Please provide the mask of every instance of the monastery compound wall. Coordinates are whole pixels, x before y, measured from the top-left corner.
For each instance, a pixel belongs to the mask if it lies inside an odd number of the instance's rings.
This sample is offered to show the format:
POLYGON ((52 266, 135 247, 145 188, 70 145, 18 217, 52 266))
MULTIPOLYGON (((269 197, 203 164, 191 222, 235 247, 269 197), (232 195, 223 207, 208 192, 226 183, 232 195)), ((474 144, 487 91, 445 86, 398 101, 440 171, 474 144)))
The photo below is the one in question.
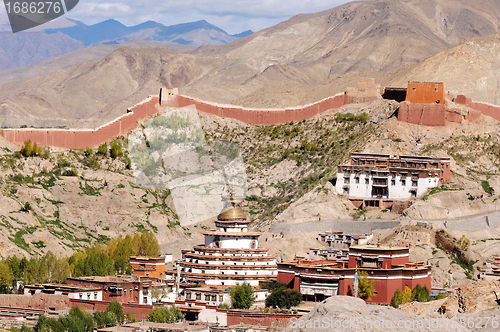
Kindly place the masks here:
MULTIPOLYGON (((89 147, 95 147, 103 143, 108 142, 119 136, 127 134, 139 126, 141 122, 161 112, 166 107, 183 107, 194 105, 198 111, 224 117, 232 118, 247 123, 257 125, 274 125, 304 120, 326 111, 339 108, 347 104, 368 102, 381 98, 382 92, 379 85, 375 85, 374 79, 363 79, 358 81, 357 86, 347 88, 346 92, 335 95, 309 105, 279 109, 250 108, 216 103, 178 94, 178 88, 161 88, 159 96, 153 95, 129 109, 127 113, 95 129, 54 129, 30 128, 0 129, 0 136, 9 142, 20 143, 30 140, 40 145, 73 149, 83 149, 89 147)), ((465 117, 458 110, 447 108, 444 96, 444 85, 440 83, 431 83, 409 82, 405 101, 401 103, 398 117, 400 121, 429 126, 443 126, 449 123, 461 123, 463 118, 468 121, 475 121, 482 115, 490 116, 500 121, 500 106, 493 105, 474 101, 462 95, 457 96, 454 102, 467 106, 471 109, 465 117)))

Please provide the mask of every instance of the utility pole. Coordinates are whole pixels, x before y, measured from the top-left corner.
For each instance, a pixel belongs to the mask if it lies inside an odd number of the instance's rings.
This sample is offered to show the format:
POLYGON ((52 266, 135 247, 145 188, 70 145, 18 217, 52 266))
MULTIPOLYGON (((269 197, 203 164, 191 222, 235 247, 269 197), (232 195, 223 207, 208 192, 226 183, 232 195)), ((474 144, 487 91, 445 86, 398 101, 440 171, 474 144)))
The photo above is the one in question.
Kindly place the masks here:
POLYGON ((176 282, 176 300, 180 299, 179 298, 180 290, 179 292, 180 280, 180 257, 177 261, 177 265, 176 282))

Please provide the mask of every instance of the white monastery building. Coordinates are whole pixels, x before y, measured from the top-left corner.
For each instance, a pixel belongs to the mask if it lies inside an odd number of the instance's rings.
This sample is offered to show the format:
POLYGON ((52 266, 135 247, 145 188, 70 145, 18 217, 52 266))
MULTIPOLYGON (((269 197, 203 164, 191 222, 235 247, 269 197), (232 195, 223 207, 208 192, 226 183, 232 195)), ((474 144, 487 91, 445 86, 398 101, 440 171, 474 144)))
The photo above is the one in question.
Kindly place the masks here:
MULTIPOLYGON (((242 197, 236 197, 232 194, 228 196, 222 196, 224 208, 215 221, 216 230, 203 232, 205 239, 204 245, 195 246, 192 250, 183 250, 181 259, 178 264, 180 265, 180 276, 191 282, 202 282, 207 285, 220 286, 232 286, 246 282, 255 288, 261 282, 275 279, 277 275, 276 255, 268 255, 268 248, 259 248, 258 240, 261 233, 248 231, 248 226, 251 222, 247 218, 242 208, 242 197)), ((169 273, 176 274, 174 270, 169 273)))

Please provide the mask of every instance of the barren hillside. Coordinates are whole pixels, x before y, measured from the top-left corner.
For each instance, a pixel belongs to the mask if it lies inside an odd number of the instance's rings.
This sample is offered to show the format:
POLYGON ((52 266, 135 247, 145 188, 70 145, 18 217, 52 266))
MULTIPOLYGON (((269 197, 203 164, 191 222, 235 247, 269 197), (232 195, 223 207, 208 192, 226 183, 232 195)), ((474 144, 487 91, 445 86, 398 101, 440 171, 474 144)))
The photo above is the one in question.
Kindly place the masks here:
MULTIPOLYGON (((445 80, 452 91, 467 93, 472 92, 475 99, 496 102, 496 77, 494 73, 498 62, 494 40, 444 53, 426 61, 416 69, 412 70, 417 63, 446 49, 463 38, 489 35, 500 32, 500 2, 492 0, 428 0, 412 1, 376 0, 354 2, 316 14, 299 15, 277 25, 222 46, 203 46, 186 55, 157 49, 120 48, 99 61, 94 60, 101 54, 76 53, 73 59, 61 58, 61 64, 53 68, 62 68, 81 61, 91 61, 43 75, 0 85, 0 124, 4 126, 58 126, 93 127, 122 114, 131 106, 158 90, 162 86, 178 87, 182 93, 208 100, 238 103, 248 106, 272 107, 305 104, 345 90, 346 86, 353 86, 359 77, 375 77, 380 84, 405 85, 408 79, 445 80), (464 80, 454 80, 450 73, 462 72, 464 80), (465 66, 469 71, 461 71, 465 66)), ((7 73, 3 82, 29 77, 23 71, 42 74, 54 65, 49 61, 7 73)))

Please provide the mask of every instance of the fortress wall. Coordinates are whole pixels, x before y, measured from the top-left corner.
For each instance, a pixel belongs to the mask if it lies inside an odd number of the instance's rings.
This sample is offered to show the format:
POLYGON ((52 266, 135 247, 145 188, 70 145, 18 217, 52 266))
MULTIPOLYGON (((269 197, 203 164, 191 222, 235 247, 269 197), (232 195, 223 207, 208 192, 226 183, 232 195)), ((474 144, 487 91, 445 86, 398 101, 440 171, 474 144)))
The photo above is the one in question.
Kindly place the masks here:
POLYGON ((460 111, 456 109, 450 109, 446 108, 445 113, 445 122, 449 122, 458 123, 458 124, 462 123, 462 115, 460 111))
POLYGON ((436 103, 439 104, 446 104, 444 83, 420 82, 408 82, 408 85, 406 97, 406 101, 413 103, 430 104, 436 103))
POLYGON ((479 120, 482 114, 481 111, 476 110, 472 109, 469 109, 469 111, 465 118, 467 121, 471 122, 479 120))
POLYGON ((345 94, 339 94, 320 101, 316 103, 299 107, 280 109, 267 109, 257 108, 251 109, 238 106, 228 105, 209 102, 181 95, 177 95, 168 106, 179 107, 185 107, 190 105, 194 105, 198 111, 211 114, 235 119, 247 123, 258 125, 273 125, 287 123, 291 121, 295 122, 310 118, 318 114, 331 109, 335 109, 345 105, 345 94))
POLYGON ((400 103, 400 106, 398 114, 398 120, 401 121, 416 124, 430 126, 444 126, 446 121, 445 117, 446 106, 441 104, 416 104, 410 103, 405 101, 405 102, 400 103))
MULTIPOLYGON (((73 149, 82 149, 88 147, 95 147, 103 143, 108 142, 137 128, 139 121, 159 113, 159 96, 152 96, 129 109, 127 113, 95 129, 37 129, 33 128, 13 129, 0 129, 0 134, 5 140, 16 143, 22 143, 27 140, 43 145, 73 149)), ((198 111, 235 119, 248 123, 258 125, 273 125, 287 123, 291 121, 297 122, 314 116, 320 113, 343 106, 346 100, 344 93, 330 97, 313 104, 298 107, 283 109, 249 109, 238 106, 218 104, 180 95, 168 90, 169 94, 162 95, 163 106, 176 107, 183 107, 194 105, 198 111)), ((365 85, 372 86, 368 80, 365 85)))
POLYGON ((489 116, 499 121, 500 121, 500 107, 498 106, 480 102, 472 102, 472 101, 467 104, 468 108, 469 107, 475 110, 481 111, 480 112, 484 115, 489 116))
MULTIPOLYGON (((500 121, 500 106, 495 105, 487 103, 480 102, 476 102, 472 101, 472 99, 467 97, 463 95, 459 95, 455 98, 455 102, 459 104, 464 105, 475 110, 480 112, 484 115, 489 116, 499 121, 500 121)), ((477 114, 469 112, 471 118, 478 119, 477 114)), ((468 121, 474 121, 473 119, 468 121)))
POLYGON ((16 143, 22 143, 28 139, 41 145, 67 148, 70 149, 82 149, 88 147, 95 147, 105 142, 110 141, 119 136, 127 133, 136 128, 139 120, 149 117, 157 113, 156 105, 159 100, 157 96, 153 96, 138 104, 131 108, 129 113, 125 114, 114 120, 93 130, 91 129, 37 129, 33 128, 13 129, 4 129, 0 130, 0 134, 5 140, 16 143))

